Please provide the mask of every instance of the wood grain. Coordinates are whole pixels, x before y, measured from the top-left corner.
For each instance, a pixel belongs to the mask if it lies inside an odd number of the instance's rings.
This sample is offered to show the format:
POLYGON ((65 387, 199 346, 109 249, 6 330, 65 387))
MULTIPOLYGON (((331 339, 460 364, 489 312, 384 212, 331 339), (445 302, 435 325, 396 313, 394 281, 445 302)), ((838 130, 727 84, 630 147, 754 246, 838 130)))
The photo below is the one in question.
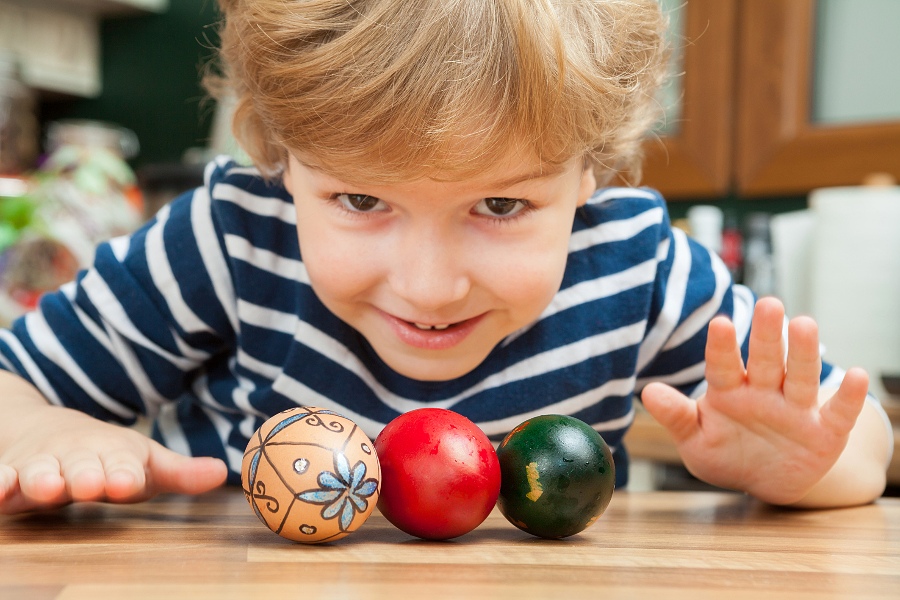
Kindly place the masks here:
POLYGON ((667 598, 786 598, 895 598, 900 585, 900 499, 883 499, 873 505, 839 510, 803 512, 771 508, 739 494, 702 492, 616 493, 608 511, 593 527, 574 537, 556 541, 534 538, 509 525, 496 511, 476 531, 446 543, 417 540, 392 527, 377 511, 354 535, 326 546, 303 546, 275 536, 256 520, 239 489, 225 489, 195 498, 170 496, 131 506, 88 504, 41 514, 0 518, 0 598, 7 600, 56 598, 70 600, 113 598, 345 598, 509 598, 601 596, 605 598, 636 598, 656 595, 667 598))

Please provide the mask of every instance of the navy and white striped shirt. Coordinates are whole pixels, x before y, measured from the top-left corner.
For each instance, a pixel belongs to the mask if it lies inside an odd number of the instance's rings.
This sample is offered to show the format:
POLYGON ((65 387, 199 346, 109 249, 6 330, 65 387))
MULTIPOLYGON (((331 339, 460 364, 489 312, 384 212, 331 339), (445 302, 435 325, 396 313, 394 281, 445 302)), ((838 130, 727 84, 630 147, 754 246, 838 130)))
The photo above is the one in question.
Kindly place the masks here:
MULTIPOLYGON (((230 466, 230 481, 238 482, 242 455, 250 436, 270 415, 300 404, 329 408, 352 419, 373 439, 385 424, 403 412, 420 407, 446 407, 469 417, 496 440, 530 416, 552 413, 570 414, 594 426, 615 451, 621 485, 628 473, 622 438, 633 417, 635 392, 652 379, 667 382, 696 397, 703 392, 704 352, 707 324, 718 313, 733 318, 745 356, 754 297, 748 289, 733 284, 721 260, 670 225, 663 199, 650 189, 600 189, 575 216, 563 284, 538 321, 506 338, 471 373, 447 382, 422 382, 399 375, 382 362, 360 334, 329 312, 314 295, 299 251, 292 198, 283 188, 267 184, 256 171, 219 158, 207 168, 205 186, 175 200, 137 233, 99 246, 93 267, 56 293, 43 297, 38 310, 16 321, 11 330, 0 331, 0 365, 31 380, 53 404, 72 407, 99 418, 128 424, 143 414, 154 419, 154 438, 182 454, 218 456, 230 466)), ((839 382, 843 372, 825 364, 821 379, 839 382)))

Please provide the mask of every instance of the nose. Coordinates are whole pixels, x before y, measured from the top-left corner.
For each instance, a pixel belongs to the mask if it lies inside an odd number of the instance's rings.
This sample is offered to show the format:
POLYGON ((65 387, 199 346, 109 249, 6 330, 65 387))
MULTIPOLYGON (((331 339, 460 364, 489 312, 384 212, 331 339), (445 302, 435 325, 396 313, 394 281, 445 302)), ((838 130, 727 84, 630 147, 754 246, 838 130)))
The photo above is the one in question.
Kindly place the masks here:
POLYGON ((462 242, 451 235, 437 231, 433 228, 422 228, 404 233, 394 248, 389 282, 393 292, 408 303, 413 309, 423 312, 436 312, 464 299, 472 288, 467 263, 467 253, 462 242))

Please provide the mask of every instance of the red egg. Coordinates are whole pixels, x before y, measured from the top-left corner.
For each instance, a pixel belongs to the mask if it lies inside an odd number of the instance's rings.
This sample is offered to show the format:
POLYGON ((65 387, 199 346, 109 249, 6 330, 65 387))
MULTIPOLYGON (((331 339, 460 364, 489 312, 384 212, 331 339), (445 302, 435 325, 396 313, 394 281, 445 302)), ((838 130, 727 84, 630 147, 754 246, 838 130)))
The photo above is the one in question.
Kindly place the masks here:
POLYGON ((379 511, 394 525, 405 532, 421 538, 438 540, 454 538, 471 531, 484 521, 496 503, 500 488, 500 469, 495 450, 484 432, 466 417, 447 409, 423 408, 401 415, 388 424, 374 442, 381 467, 381 491, 378 502, 379 511))

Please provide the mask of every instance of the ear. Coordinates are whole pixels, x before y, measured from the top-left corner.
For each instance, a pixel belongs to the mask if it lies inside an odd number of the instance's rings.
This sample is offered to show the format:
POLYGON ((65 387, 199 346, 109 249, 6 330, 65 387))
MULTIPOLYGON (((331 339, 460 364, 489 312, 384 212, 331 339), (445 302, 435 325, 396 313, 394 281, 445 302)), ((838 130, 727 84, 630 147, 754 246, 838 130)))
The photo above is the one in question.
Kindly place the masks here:
POLYGON ((597 189, 597 184, 593 168, 591 164, 586 164, 583 170, 578 195, 578 201, 577 206, 584 206, 597 189))

